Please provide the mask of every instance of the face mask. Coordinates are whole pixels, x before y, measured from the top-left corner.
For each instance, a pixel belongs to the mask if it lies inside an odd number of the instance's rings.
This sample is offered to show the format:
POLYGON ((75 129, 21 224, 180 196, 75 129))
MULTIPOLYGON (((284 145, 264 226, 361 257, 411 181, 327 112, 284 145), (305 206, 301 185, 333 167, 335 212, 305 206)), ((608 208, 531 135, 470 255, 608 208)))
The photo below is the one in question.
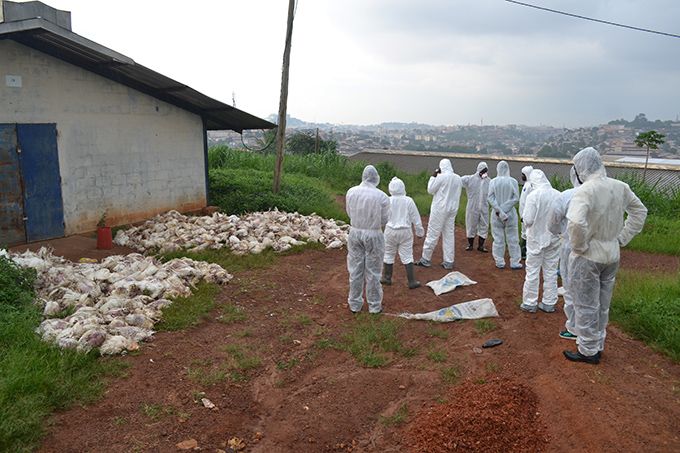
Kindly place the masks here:
POLYGON ((481 176, 482 179, 488 178, 488 174, 487 173, 483 173, 481 176))

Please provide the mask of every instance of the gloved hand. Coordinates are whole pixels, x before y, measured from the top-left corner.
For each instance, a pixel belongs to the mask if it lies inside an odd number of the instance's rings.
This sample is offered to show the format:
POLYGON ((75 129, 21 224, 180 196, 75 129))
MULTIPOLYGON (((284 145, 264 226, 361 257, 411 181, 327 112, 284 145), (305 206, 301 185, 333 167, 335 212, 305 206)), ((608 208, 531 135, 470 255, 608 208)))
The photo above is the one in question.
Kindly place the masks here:
POLYGON ((506 212, 500 211, 499 216, 500 220, 504 222, 508 220, 509 216, 505 213, 506 212))
POLYGON ((416 228, 416 235, 419 239, 420 238, 424 237, 425 233, 424 229, 421 226, 420 228, 416 228))

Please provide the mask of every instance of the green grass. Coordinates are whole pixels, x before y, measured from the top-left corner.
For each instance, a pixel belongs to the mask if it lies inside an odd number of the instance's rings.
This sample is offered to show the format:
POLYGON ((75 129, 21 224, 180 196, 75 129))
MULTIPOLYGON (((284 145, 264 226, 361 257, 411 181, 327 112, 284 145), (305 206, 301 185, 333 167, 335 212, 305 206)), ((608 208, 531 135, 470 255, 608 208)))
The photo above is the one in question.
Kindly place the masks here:
POLYGON ((257 368, 261 366, 261 360, 258 356, 250 354, 244 351, 243 347, 237 344, 230 344, 223 347, 223 350, 231 355, 232 359, 230 366, 232 369, 236 369, 240 371, 246 371, 257 368))
POLYGON ((496 329, 497 328, 496 324, 492 320, 486 319, 479 319, 474 321, 474 327, 476 331, 479 335, 483 335, 496 329))
POLYGON ((443 382, 448 385, 452 385, 457 383, 462 375, 461 368, 455 365, 447 367, 441 369, 441 377, 443 382))
POLYGON ((302 314, 297 317, 296 322, 301 326, 309 326, 312 322, 312 320, 308 315, 302 314))
POLYGON ((498 363, 494 362, 488 362, 485 364, 485 368, 488 374, 489 373, 496 373, 500 370, 500 366, 498 363))
POLYGON ((292 358, 292 359, 285 361, 286 360, 281 361, 277 361, 276 364, 277 369, 284 371, 287 370, 294 368, 300 364, 300 360, 296 358, 292 358))
POLYGON ((187 375, 189 379, 204 386, 211 386, 229 380, 233 382, 244 382, 248 380, 247 372, 259 368, 262 362, 259 356, 247 352, 241 345, 235 344, 229 344, 220 348, 229 355, 226 361, 216 364, 208 360, 195 360, 187 370, 187 375))
POLYGON ((215 305, 215 296, 219 293, 221 289, 219 285, 205 282, 200 282, 194 290, 192 295, 173 299, 173 303, 162 311, 162 320, 154 327, 158 331, 175 331, 184 329, 196 325, 206 318, 215 305))
POLYGON ((427 353, 427 358, 432 361, 436 363, 441 363, 446 361, 448 356, 446 352, 441 350, 432 350, 427 353))
MULTIPOLYGON (((228 212, 242 212, 270 208, 277 206, 281 209, 308 213, 316 211, 321 216, 347 220, 345 212, 334 200, 334 196, 342 194, 361 181, 361 174, 366 162, 353 161, 338 154, 287 155, 284 161, 284 176, 281 193, 275 197, 271 193, 271 177, 275 163, 275 156, 230 149, 221 145, 208 151, 211 175, 211 197, 228 212)), ((675 234, 680 228, 680 191, 661 191, 653 184, 645 184, 638 178, 625 174, 620 179, 629 184, 649 210, 648 220, 642 232, 630 245, 630 249, 648 252, 680 255, 680 235, 675 234)), ((429 173, 410 174, 400 171, 387 162, 375 165, 381 177, 380 188, 386 192, 391 177, 397 176, 404 181, 408 195, 414 199, 421 215, 428 215, 432 197, 426 191, 429 173)), ((467 195, 462 191, 456 224, 463 227, 467 195)), ((561 191, 572 186, 568 180, 553 176, 551 180, 554 187, 561 191)))
POLYGON ((64 409, 74 404, 83 404, 96 400, 102 393, 106 376, 120 375, 126 364, 119 359, 100 359, 97 350, 86 354, 68 350, 63 350, 44 342, 34 332, 41 319, 41 312, 32 304, 33 296, 32 282, 35 275, 32 271, 21 270, 0 256, 0 451, 17 452, 32 451, 42 437, 44 421, 55 410, 64 409))
POLYGON ((221 322, 226 324, 230 324, 243 321, 247 319, 247 316, 242 309, 232 304, 226 304, 219 308, 220 314, 217 319, 221 322))
POLYGON ((380 422, 384 425, 390 427, 398 426, 402 424, 407 420, 409 413, 408 404, 404 403, 390 416, 380 416, 380 422))
POLYGON ((140 408, 141 412, 147 417, 153 421, 156 421, 167 416, 175 415, 177 409, 172 406, 168 405, 154 404, 150 404, 144 403, 140 408))
POLYGON ((670 219, 658 216, 650 215, 647 219, 642 232, 638 235, 627 245, 627 249, 652 253, 664 254, 677 256, 680 255, 680 223, 680 219, 670 219))
POLYGON ((449 335, 448 331, 440 327, 435 327, 440 324, 432 321, 428 324, 426 333, 430 337, 434 337, 442 339, 447 339, 449 335))
POLYGON ((622 270, 617 274, 617 282, 610 311, 610 319, 631 335, 645 342, 653 348, 666 354, 676 361, 680 361, 680 274, 670 275, 658 275, 622 270))
POLYGON ((341 348, 351 353, 362 366, 373 368, 385 366, 391 361, 391 353, 399 353, 403 356, 408 357, 415 355, 414 349, 405 348, 402 344, 398 334, 403 323, 398 320, 386 319, 380 316, 361 314, 357 316, 350 332, 345 335, 341 344, 341 348))
MULTIPOLYGON (((271 154, 261 154, 232 149, 224 146, 218 146, 209 149, 209 163, 211 179, 211 200, 228 212, 245 212, 270 208, 276 206, 283 210, 296 210, 302 213, 315 212, 321 216, 347 220, 344 210, 333 200, 335 195, 343 195, 351 187, 360 184, 365 162, 351 160, 344 156, 335 154, 285 155, 281 194, 277 196, 271 195, 272 177, 276 158, 271 154)), ((432 197, 426 191, 429 173, 409 174, 398 170, 388 162, 375 165, 381 177, 379 188, 388 194, 388 184, 392 177, 397 176, 404 181, 408 195, 414 199, 421 215, 428 215, 432 197)), ((458 219, 463 220, 465 206, 463 194, 458 219)))

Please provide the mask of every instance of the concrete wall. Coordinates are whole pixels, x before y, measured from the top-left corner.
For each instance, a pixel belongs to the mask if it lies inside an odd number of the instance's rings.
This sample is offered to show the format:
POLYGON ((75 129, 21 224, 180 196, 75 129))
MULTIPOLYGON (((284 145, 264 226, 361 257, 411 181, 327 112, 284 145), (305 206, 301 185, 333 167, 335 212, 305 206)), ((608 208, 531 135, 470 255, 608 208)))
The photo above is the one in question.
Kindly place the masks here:
POLYGON ((72 65, 10 40, 0 40, 0 123, 57 123, 58 143, 66 234, 92 230, 106 209, 112 225, 138 221, 170 209, 187 211, 206 206, 202 121, 199 116, 72 65), (21 76, 21 87, 7 86, 6 75, 21 76))
MULTIPOLYGON (((568 182, 572 164, 570 160, 565 160, 520 156, 508 157, 504 156, 474 155, 434 152, 368 150, 351 156, 350 159, 376 164, 383 162, 389 162, 398 169, 411 173, 417 173, 424 171, 431 173, 435 170, 442 158, 449 158, 454 166, 454 171, 460 175, 472 174, 476 172, 477 164, 481 161, 485 161, 489 167, 489 175, 493 178, 496 174, 496 165, 501 160, 505 160, 509 164, 512 176, 520 180, 522 167, 529 165, 544 171, 548 177, 555 175, 568 182)), ((671 192, 680 190, 680 167, 675 167, 649 164, 646 177, 648 183, 664 190, 671 192)), ((610 177, 621 177, 633 175, 642 179, 643 167, 637 164, 610 162, 605 161, 605 166, 610 177)))

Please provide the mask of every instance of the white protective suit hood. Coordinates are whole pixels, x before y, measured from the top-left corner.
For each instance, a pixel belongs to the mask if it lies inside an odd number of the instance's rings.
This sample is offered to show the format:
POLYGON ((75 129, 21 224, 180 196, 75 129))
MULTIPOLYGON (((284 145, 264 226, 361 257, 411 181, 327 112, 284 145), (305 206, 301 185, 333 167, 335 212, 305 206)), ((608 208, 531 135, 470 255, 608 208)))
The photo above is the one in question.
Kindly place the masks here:
POLYGON ((484 163, 483 161, 478 163, 476 174, 477 173, 478 175, 483 169, 487 169, 488 171, 488 166, 485 161, 484 163))
POLYGON ((580 186, 581 184, 576 176, 576 172, 574 167, 573 166, 570 170, 570 180, 572 184, 573 187, 576 188, 580 186))
POLYGON ((542 170, 532 170, 530 177, 530 181, 533 187, 533 190, 548 189, 552 188, 550 181, 548 179, 542 170))
POLYGON ((589 147, 583 149, 576 154, 573 159, 575 171, 577 172, 578 177, 582 183, 593 178, 602 178, 606 177, 606 171, 599 153, 595 148, 589 147))
POLYGON ((395 175, 390 182, 388 187, 389 191, 392 196, 405 196, 406 194, 404 182, 395 175))
POLYGON ((376 169, 373 165, 367 165, 364 169, 362 175, 362 184, 369 185, 373 187, 377 187, 380 182, 380 177, 376 169))
POLYGON ((500 177, 504 176, 509 177, 510 175, 510 169, 508 163, 505 161, 500 161, 497 165, 497 176, 500 177))
POLYGON ((439 164, 439 167, 442 173, 452 173, 454 172, 453 167, 449 159, 442 159, 439 164))
POLYGON ((533 167, 531 166, 526 166, 522 168, 521 172, 525 177, 527 182, 530 181, 530 176, 533 170, 533 167))

